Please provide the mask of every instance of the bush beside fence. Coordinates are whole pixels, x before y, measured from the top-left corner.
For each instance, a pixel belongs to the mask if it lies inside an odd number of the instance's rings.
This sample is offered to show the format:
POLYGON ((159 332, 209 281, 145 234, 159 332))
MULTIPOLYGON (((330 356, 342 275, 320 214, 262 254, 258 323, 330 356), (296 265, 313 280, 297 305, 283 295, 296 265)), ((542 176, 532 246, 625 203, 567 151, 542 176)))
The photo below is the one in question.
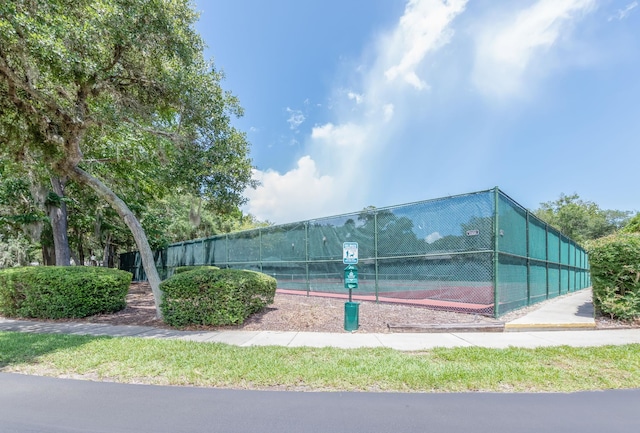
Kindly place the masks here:
POLYGON ((187 272, 178 273, 161 283, 160 287, 164 294, 161 306, 165 322, 171 326, 182 327, 190 325, 241 325, 250 314, 260 311, 264 306, 273 303, 276 290, 276 280, 269 276, 256 272, 250 271, 226 269, 220 270, 203 267, 187 272))
POLYGON ((113 313, 126 307, 126 298, 132 277, 130 273, 121 270, 97 267, 23 267, 0 270, 0 314, 9 317, 16 317, 50 319, 69 318, 80 318, 103 313, 113 313))
POLYGON ((593 287, 593 295, 594 305, 599 312, 614 318, 625 320, 640 318, 640 234, 615 234, 591 242, 589 249, 593 287))

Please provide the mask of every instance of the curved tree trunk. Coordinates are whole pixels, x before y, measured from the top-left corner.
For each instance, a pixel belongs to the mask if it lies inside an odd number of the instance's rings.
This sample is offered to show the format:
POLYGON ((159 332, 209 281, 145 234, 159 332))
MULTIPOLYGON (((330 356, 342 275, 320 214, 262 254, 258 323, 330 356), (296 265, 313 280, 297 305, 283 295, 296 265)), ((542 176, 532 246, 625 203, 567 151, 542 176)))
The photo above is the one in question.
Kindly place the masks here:
MULTIPOLYGON (((68 217, 66 204, 62 199, 57 203, 49 203, 47 207, 53 233, 54 246, 55 252, 55 264, 58 266, 70 266, 70 251, 68 237, 68 217)), ((51 175, 50 180, 54 192, 59 198, 64 198, 65 194, 64 190, 66 185, 66 179, 62 179, 51 175)))
POLYGON ((136 243, 148 281, 152 289, 156 311, 156 316, 162 320, 162 313, 160 307, 162 297, 162 293, 159 286, 161 281, 160 277, 155 265, 153 254, 144 231, 138 220, 123 200, 118 197, 111 189, 98 179, 76 166, 67 169, 65 173, 72 179, 81 184, 91 187, 96 193, 100 197, 109 203, 114 210, 118 213, 130 230, 136 243))

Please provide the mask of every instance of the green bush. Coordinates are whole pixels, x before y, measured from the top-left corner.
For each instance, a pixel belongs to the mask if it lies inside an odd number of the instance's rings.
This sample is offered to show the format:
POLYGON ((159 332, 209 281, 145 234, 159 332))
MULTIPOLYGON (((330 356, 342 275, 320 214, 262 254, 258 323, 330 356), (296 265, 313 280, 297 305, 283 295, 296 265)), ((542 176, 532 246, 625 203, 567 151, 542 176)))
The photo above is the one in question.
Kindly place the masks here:
POLYGON ((273 277, 257 272, 243 270, 225 269, 198 269, 192 271, 179 273, 161 283, 160 287, 164 294, 161 306, 165 322, 172 326, 181 327, 191 325, 210 325, 217 326, 242 324, 250 314, 260 311, 263 307, 272 303, 275 295, 276 287, 276 281, 273 277))
POLYGON ((0 314, 9 317, 40 318, 45 319, 72 318, 81 318, 97 314, 117 312, 126 306, 126 296, 133 276, 128 272, 110 268, 77 266, 71 267, 48 267, 25 267, 0 270, 0 314))
POLYGON ((221 269, 215 266, 202 265, 200 266, 183 266, 174 268, 173 272, 173 276, 174 275, 194 270, 205 269, 214 270, 221 269))
POLYGON ((593 291, 594 305, 599 312, 621 320, 630 320, 640 317, 640 234, 616 234, 592 241, 589 246, 589 254, 593 291))

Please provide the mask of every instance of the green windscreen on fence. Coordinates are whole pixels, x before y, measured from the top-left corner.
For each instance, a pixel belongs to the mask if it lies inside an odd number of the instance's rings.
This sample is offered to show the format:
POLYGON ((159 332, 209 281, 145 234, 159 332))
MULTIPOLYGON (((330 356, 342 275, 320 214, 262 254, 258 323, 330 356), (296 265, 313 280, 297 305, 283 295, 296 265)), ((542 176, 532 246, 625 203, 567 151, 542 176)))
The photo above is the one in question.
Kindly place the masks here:
MULTIPOLYGON (((342 260, 343 242, 358 242, 359 285, 353 292, 354 299, 413 304, 448 310, 499 316, 509 311, 565 293, 587 287, 590 281, 586 252, 577 244, 528 212, 496 187, 491 190, 378 209, 368 208, 360 212, 221 235, 174 244, 155 253, 156 266, 163 278, 170 277, 177 266, 214 265, 220 267, 256 270, 274 276, 281 292, 346 296, 343 279, 344 265, 342 260)), ((138 253, 121 254, 120 267, 133 272, 135 280, 143 280, 145 276, 138 253)))

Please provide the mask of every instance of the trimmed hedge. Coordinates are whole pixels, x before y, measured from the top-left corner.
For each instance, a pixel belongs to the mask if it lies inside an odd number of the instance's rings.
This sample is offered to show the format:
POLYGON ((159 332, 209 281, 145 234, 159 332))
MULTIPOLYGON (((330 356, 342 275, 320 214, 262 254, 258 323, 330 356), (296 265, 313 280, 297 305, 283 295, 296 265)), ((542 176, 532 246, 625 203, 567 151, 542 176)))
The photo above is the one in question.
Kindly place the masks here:
POLYGON ((11 268, 0 271, 0 314, 9 317, 52 319, 67 318, 81 318, 97 314, 112 313, 123 309, 126 305, 126 298, 133 274, 128 272, 109 268, 76 266, 70 267, 40 266, 32 267, 11 268))
POLYGON ((640 317, 640 234, 615 234, 592 241, 589 246, 589 254, 593 291, 593 297, 594 305, 599 312, 621 320, 631 320, 640 317))
POLYGON ((161 283, 160 287, 163 292, 163 300, 161 306, 165 322, 171 326, 180 327, 191 325, 208 325, 217 326, 242 324, 250 314, 257 312, 267 305, 273 303, 276 289, 276 279, 258 272, 232 269, 197 269, 176 274, 161 283))
POLYGON ((204 269, 215 270, 220 269, 219 267, 206 265, 202 265, 200 266, 182 266, 174 268, 173 272, 173 276, 174 275, 194 270, 204 269))

